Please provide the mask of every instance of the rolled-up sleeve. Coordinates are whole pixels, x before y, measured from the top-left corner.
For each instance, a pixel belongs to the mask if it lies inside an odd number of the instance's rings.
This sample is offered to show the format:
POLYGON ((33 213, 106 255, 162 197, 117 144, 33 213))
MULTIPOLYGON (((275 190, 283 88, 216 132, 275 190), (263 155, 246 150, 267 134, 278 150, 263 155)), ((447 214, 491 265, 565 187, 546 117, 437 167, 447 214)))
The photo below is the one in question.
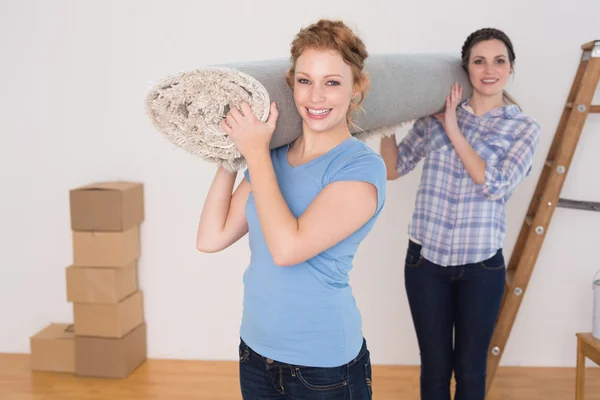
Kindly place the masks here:
POLYGON ((409 132, 398 145, 398 155, 396 165, 396 170, 399 177, 411 172, 425 155, 425 136, 427 128, 427 119, 430 117, 424 117, 416 120, 409 132))
POLYGON ((480 193, 490 200, 494 200, 507 199, 518 184, 531 172, 534 155, 539 141, 540 131, 540 127, 538 123, 534 121, 527 121, 518 126, 514 134, 514 141, 502 159, 493 164, 487 162, 485 172, 485 182, 479 186, 480 193))

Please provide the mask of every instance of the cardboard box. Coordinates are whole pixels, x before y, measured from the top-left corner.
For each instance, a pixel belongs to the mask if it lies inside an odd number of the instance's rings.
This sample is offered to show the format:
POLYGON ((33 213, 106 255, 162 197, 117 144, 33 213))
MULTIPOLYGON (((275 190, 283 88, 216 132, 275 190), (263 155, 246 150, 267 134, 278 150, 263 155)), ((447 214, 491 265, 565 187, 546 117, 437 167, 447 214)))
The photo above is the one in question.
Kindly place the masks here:
POLYGON ((143 184, 135 182, 113 181, 115 182, 98 182, 70 190, 70 205, 71 227, 73 231, 125 231, 136 225, 140 225, 144 218, 144 207, 143 184))
POLYGON ((88 267, 82 267, 74 265, 69 266, 66 270, 67 301, 74 303, 117 303, 138 290, 137 261, 135 261, 130 264, 122 268, 88 267))
POLYGON ((124 378, 129 375, 147 359, 147 341, 146 324, 142 323, 122 338, 116 339, 99 338, 76 336, 75 341, 76 356, 75 367, 75 374, 81 376, 105 378, 124 378))
POLYGON ((113 304, 83 303, 73 303, 75 331, 75 336, 85 336, 115 338, 120 338, 129 332, 134 328, 144 322, 144 317, 143 296, 139 290, 117 303, 113 304))
POLYGON ((75 369, 75 340, 72 324, 56 323, 52 323, 34 335, 30 337, 30 368, 34 371, 62 372, 73 373, 75 369))
POLYGON ((123 267, 127 266, 140 257, 140 242, 139 227, 135 226, 123 232, 93 232, 73 231, 72 234, 74 264, 78 266, 99 267, 123 267))

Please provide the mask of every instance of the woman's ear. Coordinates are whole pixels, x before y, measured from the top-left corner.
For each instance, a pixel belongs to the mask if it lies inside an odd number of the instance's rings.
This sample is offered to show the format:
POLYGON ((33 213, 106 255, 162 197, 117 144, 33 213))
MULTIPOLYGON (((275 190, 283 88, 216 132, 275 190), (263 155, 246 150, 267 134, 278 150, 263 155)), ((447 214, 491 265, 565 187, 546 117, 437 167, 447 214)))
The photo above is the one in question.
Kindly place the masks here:
POLYGON ((365 91, 368 81, 366 75, 363 75, 357 84, 354 85, 354 88, 352 96, 352 101, 358 101, 363 95, 365 91))

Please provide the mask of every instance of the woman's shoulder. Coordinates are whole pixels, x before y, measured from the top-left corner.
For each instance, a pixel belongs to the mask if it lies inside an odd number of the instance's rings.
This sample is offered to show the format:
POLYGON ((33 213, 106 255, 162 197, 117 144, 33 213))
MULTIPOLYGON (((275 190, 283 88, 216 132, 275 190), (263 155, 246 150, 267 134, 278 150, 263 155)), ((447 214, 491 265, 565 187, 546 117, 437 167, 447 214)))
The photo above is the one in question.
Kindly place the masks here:
POLYGON ((538 134, 541 128, 541 126, 537 119, 531 115, 524 112, 519 106, 515 105, 511 105, 506 107, 505 115, 508 123, 512 125, 514 129, 517 129, 521 131, 527 131, 534 135, 538 134))
POLYGON ((357 138, 353 137, 346 140, 339 152, 338 152, 330 159, 325 172, 325 176, 332 176, 343 172, 363 174, 364 173, 377 175, 382 173, 384 177, 387 171, 382 156, 372 149, 364 142, 357 138))
POLYGON ((350 161, 363 159, 366 160, 371 160, 370 162, 378 163, 379 161, 383 162, 381 155, 368 146, 367 143, 355 137, 353 137, 347 140, 349 140, 348 146, 345 147, 343 152, 340 153, 344 156, 342 158, 350 161))

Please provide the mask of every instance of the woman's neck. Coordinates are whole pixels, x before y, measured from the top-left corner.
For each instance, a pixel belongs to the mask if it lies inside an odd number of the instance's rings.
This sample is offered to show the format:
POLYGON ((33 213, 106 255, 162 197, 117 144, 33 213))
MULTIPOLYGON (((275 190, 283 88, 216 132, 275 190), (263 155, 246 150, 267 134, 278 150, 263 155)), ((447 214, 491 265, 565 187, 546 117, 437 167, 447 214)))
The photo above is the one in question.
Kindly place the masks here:
POLYGON ((503 98, 501 92, 499 95, 491 96, 484 96, 474 92, 472 97, 470 101, 470 105, 474 112, 477 116, 481 116, 494 109, 504 106, 503 98))
POLYGON ((346 124, 339 127, 326 132, 315 132, 311 130, 306 126, 303 126, 303 134, 294 145, 299 146, 300 153, 307 156, 325 153, 345 140, 351 137, 351 134, 346 124))

